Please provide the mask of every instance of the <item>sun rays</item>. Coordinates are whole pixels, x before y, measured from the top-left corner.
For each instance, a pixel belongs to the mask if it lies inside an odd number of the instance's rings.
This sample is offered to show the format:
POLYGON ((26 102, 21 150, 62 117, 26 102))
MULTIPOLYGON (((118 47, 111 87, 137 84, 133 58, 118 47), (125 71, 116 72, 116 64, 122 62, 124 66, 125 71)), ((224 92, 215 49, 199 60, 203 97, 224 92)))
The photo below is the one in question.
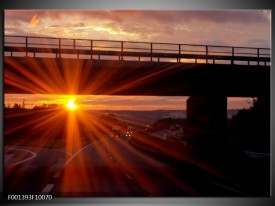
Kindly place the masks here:
POLYGON ((77 106, 75 102, 75 99, 71 98, 71 100, 70 98, 66 106, 67 109, 73 111, 77 109, 77 106))
MULTIPOLYGON (((101 172, 90 169, 90 164, 93 164, 93 158, 78 152, 84 148, 101 140, 101 147, 96 149, 96 154, 100 160, 102 165, 108 165, 108 168, 114 168, 113 163, 110 163, 108 152, 120 164, 122 169, 136 178, 151 193, 158 195, 158 186, 154 185, 138 166, 128 161, 117 149, 125 147, 125 142, 120 141, 113 145, 111 137, 111 129, 118 124, 132 125, 142 128, 141 122, 136 121, 129 119, 118 117, 116 121, 102 117, 102 114, 82 109, 82 105, 92 105, 91 101, 83 103, 80 94, 113 95, 129 95, 133 91, 142 94, 148 95, 148 87, 153 86, 152 82, 162 82, 164 76, 173 74, 177 68, 172 64, 166 64, 160 69, 148 68, 149 64, 141 62, 140 68, 128 69, 129 61, 117 62, 105 60, 103 66, 94 60, 86 59, 50 58, 46 57, 40 58, 20 57, 15 61, 8 57, 5 57, 5 84, 31 94, 45 94, 50 95, 54 99, 47 101, 62 106, 55 109, 44 109, 40 111, 31 111, 21 115, 20 120, 11 116, 11 122, 10 126, 5 128, 5 138, 15 138, 20 135, 21 142, 14 142, 14 146, 25 145, 35 146, 41 148, 59 149, 72 156, 79 153, 77 163, 64 167, 64 172, 61 184, 61 191, 65 192, 71 189, 71 180, 81 178, 85 185, 74 186, 74 190, 91 193, 100 190, 100 185, 96 185, 97 179, 101 177, 101 172), (104 139, 108 139, 108 141, 102 141, 104 139)), ((162 145, 140 136, 140 142, 152 148, 159 150, 171 157, 180 159, 183 158, 180 154, 171 149, 163 148, 160 146, 162 145)), ((113 184, 117 185, 119 191, 123 194, 127 194, 125 189, 116 178, 118 170, 110 169, 114 171, 112 174, 110 170, 110 177, 114 176, 109 184, 113 184)), ((184 188, 185 187, 171 177, 170 174, 164 172, 162 175, 167 179, 184 188)), ((122 104, 126 107, 125 99, 122 104)), ((156 86, 154 89, 159 90, 156 86)), ((133 151, 131 154, 136 155, 133 151)))
MULTIPOLYGON (((95 194, 103 191, 98 180, 104 178, 93 161, 93 156, 87 156, 83 148, 91 146, 100 141, 100 147, 94 147, 95 155, 101 160, 100 165, 109 165, 106 168, 110 174, 106 179, 113 179, 107 184, 116 186, 119 194, 126 195, 130 195, 126 184, 119 179, 118 172, 112 172, 115 168, 115 164, 110 162, 109 154, 111 154, 113 159, 120 165, 120 169, 126 172, 136 179, 143 188, 152 194, 159 195, 159 188, 150 181, 150 176, 147 176, 137 163, 133 163, 126 157, 121 154, 118 148, 123 148, 126 144, 120 138, 118 141, 110 139, 110 131, 114 124, 121 124, 123 121, 125 125, 132 125, 138 128, 142 126, 140 121, 134 121, 130 118, 121 116, 117 116, 115 121, 109 118, 104 118, 100 112, 81 110, 73 110, 76 112, 68 112, 68 108, 73 109, 77 107, 76 100, 77 97, 68 96, 62 100, 67 107, 61 109, 37 111, 35 112, 31 111, 23 114, 6 114, 5 121, 11 126, 5 128, 5 138, 13 137, 14 134, 20 134, 23 142, 18 141, 13 146, 18 146, 22 143, 31 146, 36 142, 34 146, 38 148, 44 148, 59 149, 70 155, 67 159, 77 154, 75 164, 69 164, 64 167, 61 185, 59 189, 61 193, 66 195, 66 192, 75 191, 75 195, 82 194, 86 195, 95 194), (56 146, 56 142, 62 140, 64 144, 56 146), (71 181, 83 183, 78 185, 72 185, 71 181), (14 119, 14 124, 10 124, 11 119, 14 119), (116 141, 116 145, 111 142, 116 141)), ((173 158, 186 161, 193 161, 186 156, 182 156, 179 152, 181 148, 177 149, 174 145, 168 148, 161 146, 161 143, 157 143, 145 137, 139 136, 137 140, 142 144, 147 145, 173 158)), ((162 176, 187 192, 193 193, 192 188, 188 187, 166 171, 158 171, 162 176)), ((134 150, 130 154, 136 155, 140 158, 145 158, 134 150)), ((12 182, 16 186, 16 179, 12 182)), ((39 156, 39 150, 37 152, 39 156)))

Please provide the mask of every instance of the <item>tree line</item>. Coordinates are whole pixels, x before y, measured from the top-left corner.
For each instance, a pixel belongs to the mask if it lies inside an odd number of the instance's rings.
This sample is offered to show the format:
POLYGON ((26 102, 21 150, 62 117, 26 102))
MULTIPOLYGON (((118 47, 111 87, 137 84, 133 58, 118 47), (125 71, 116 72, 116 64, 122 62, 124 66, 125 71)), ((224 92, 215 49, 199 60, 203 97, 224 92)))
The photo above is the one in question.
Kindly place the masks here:
POLYGON ((58 104, 45 104, 45 103, 41 105, 36 105, 31 108, 28 108, 23 104, 14 103, 12 107, 10 104, 4 104, 4 112, 22 112, 33 111, 46 110, 50 110, 61 109, 64 107, 58 104))

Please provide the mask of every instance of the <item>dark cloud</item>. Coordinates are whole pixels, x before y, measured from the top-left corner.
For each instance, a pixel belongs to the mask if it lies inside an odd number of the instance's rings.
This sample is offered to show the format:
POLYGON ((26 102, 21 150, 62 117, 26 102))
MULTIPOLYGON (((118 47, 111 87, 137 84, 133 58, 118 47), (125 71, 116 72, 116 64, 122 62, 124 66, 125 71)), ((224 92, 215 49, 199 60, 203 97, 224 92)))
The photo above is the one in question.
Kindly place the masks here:
POLYGON ((189 16, 188 17, 191 19, 198 19, 202 20, 215 22, 220 23, 228 23, 228 22, 244 24, 249 24, 262 23, 267 22, 267 19, 262 11, 243 10, 239 11, 235 10, 236 11, 202 11, 190 12, 190 11, 186 13, 186 16, 184 14, 183 17, 189 16))
POLYGON ((5 21, 22 22, 29 22, 35 14, 36 15, 42 19, 46 17, 57 21, 62 19, 62 17, 67 15, 70 16, 78 16, 83 17, 83 22, 88 22, 92 20, 92 19, 109 20, 120 22, 121 18, 117 15, 112 15, 112 12, 110 12, 106 10, 99 11, 77 10, 45 10, 47 11, 41 10, 6 10, 4 13, 5 21))
POLYGON ((244 24, 251 23, 249 24, 268 22, 269 20, 265 15, 264 11, 260 10, 204 10, 195 11, 197 10, 192 11, 188 10, 175 10, 161 11, 153 10, 151 11, 112 11, 106 12, 102 11, 98 11, 94 12, 86 11, 84 14, 91 17, 107 19, 120 20, 120 21, 135 20, 145 23, 149 21, 162 23, 169 23, 173 24, 174 22, 195 21, 197 20, 202 21, 209 21, 223 23, 227 22, 240 23, 244 24))
MULTIPOLYGON (((151 41, 177 43, 191 43, 223 45, 233 44, 239 44, 241 41, 247 45, 263 45, 263 47, 270 44, 268 40, 259 41, 262 34, 266 31, 270 23, 270 11, 256 10, 203 10, 199 11, 181 10, 168 11, 156 10, 140 10, 136 11, 126 10, 122 11, 116 10, 45 10, 6 10, 4 15, 5 19, 5 33, 25 35, 34 32, 29 35, 48 36, 46 35, 62 36, 62 29, 71 31, 73 38, 84 38, 89 35, 93 38, 120 40, 143 41, 151 41), (36 14, 41 21, 41 23, 35 32, 32 30, 27 30, 22 23, 28 23, 36 14), (266 29, 261 33, 257 32, 253 33, 255 39, 259 40, 256 42, 244 42, 245 40, 252 39, 252 36, 247 37, 252 30, 257 27, 266 29), (94 26, 111 29, 95 31, 93 29, 94 26), (46 24, 47 28, 42 27, 47 23, 46 18, 52 19, 52 25, 46 24), (85 28, 81 28, 89 25, 89 29, 85 31, 85 28), (112 31, 120 35, 110 35, 112 31)), ((64 33, 65 36, 70 34, 64 33)))
POLYGON ((209 21, 221 23, 230 22, 245 24, 250 23, 259 23, 268 22, 268 19, 262 10, 217 10, 211 11, 205 10, 199 11, 181 10, 169 11, 159 11, 155 10, 151 11, 127 11, 87 10, 82 11, 74 10, 29 10, 25 11, 11 10, 5 10, 5 19, 12 19, 16 21, 20 21, 29 22, 34 15, 38 15, 40 18, 47 17, 57 20, 61 19, 62 16, 67 15, 73 16, 71 15, 83 16, 83 21, 89 21, 93 19, 107 20, 111 21, 120 22, 125 22, 134 20, 137 22, 145 23, 151 21, 155 23, 158 22, 159 24, 163 23, 186 22, 199 20, 200 21, 209 21))

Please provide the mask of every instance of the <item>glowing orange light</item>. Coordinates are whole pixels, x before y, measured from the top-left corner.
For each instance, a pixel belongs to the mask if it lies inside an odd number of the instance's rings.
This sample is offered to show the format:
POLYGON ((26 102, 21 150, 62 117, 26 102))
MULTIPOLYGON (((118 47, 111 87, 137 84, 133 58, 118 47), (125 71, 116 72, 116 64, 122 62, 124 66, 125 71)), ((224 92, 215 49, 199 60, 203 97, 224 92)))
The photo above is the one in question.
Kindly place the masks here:
POLYGON ((66 106, 68 110, 73 110, 77 109, 77 105, 75 103, 75 99, 69 99, 69 100, 66 106))
POLYGON ((30 22, 29 21, 29 25, 34 27, 38 25, 40 23, 40 19, 39 19, 38 15, 34 15, 30 22))

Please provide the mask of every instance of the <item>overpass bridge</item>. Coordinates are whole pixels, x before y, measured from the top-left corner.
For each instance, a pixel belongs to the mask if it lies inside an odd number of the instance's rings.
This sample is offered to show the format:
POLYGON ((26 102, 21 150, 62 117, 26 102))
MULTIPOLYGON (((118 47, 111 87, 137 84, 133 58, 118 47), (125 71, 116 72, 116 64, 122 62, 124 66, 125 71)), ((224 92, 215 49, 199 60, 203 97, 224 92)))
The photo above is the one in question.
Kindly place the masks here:
POLYGON ((270 49, 266 48, 235 47, 204 45, 176 44, 144 42, 115 41, 55 38, 41 37, 5 36, 4 47, 5 93, 17 93, 90 94, 123 95, 150 95, 181 96, 202 95, 211 94, 215 95, 219 93, 228 96, 258 96, 269 93, 270 81, 270 49))
POLYGON ((168 96, 190 96, 187 102, 187 119, 194 121, 199 121, 212 131, 226 132, 227 113, 227 97, 259 97, 270 98, 270 75, 271 61, 269 48, 233 47, 224 46, 179 44, 144 42, 94 40, 40 37, 10 36, 6 35, 4 41, 4 93, 13 93, 64 94, 117 95, 145 95, 168 96))

